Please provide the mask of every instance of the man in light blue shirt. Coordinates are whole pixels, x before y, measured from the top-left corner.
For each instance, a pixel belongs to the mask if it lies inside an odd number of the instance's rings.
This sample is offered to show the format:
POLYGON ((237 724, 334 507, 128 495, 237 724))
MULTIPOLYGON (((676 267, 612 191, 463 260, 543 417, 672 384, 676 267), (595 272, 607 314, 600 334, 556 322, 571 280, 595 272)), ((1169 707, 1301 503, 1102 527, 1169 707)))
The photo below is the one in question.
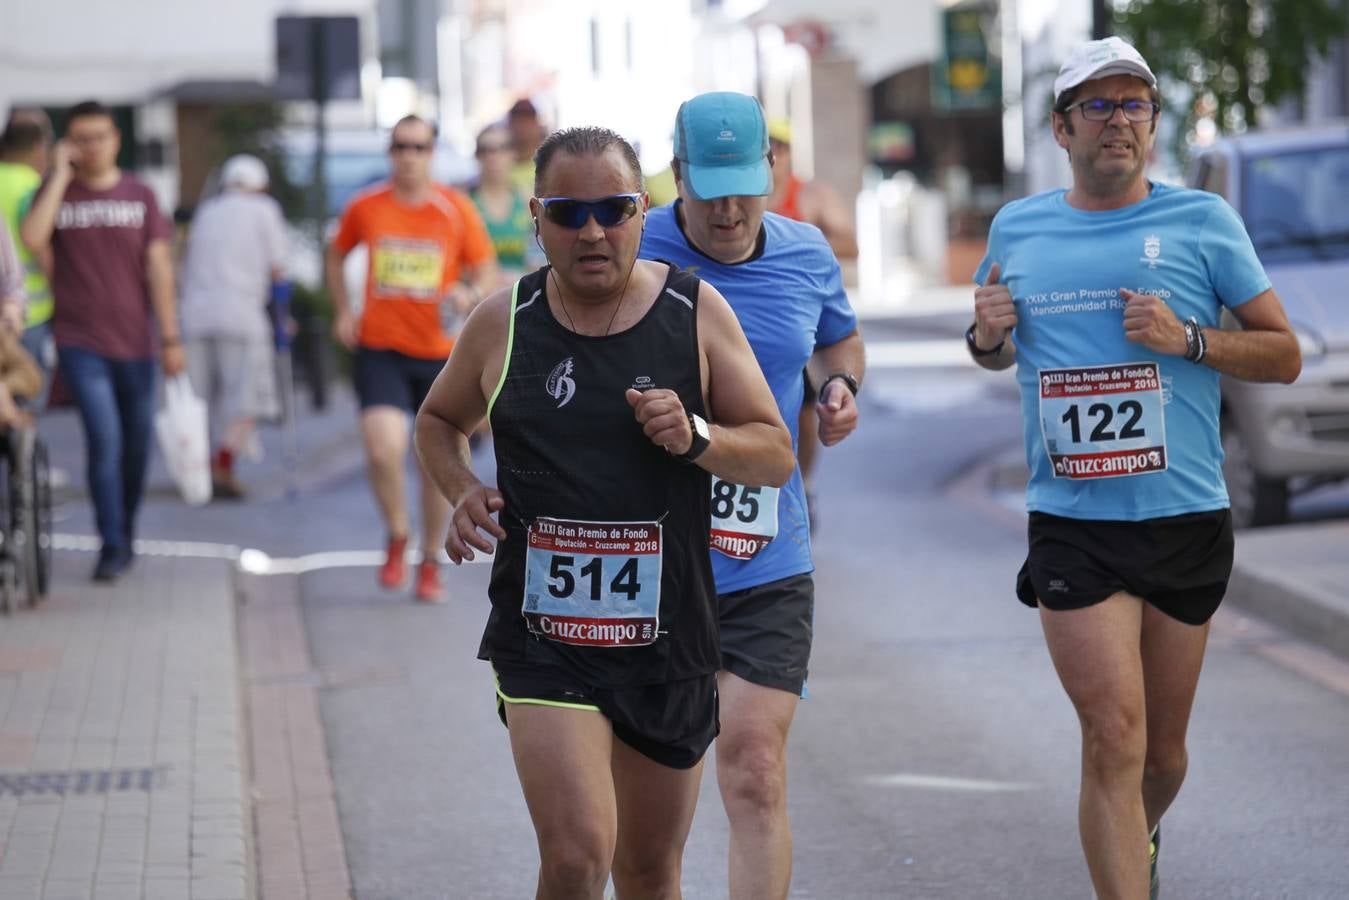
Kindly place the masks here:
MULTIPOLYGON (((805 390, 803 369, 809 364, 820 389, 816 411, 821 442, 832 446, 852 432, 858 420, 855 396, 863 373, 864 350, 855 315, 844 293, 839 265, 819 228, 766 212, 772 181, 768 128, 758 101, 746 94, 719 92, 700 95, 682 104, 676 119, 673 168, 680 197, 674 204, 649 210, 641 251, 642 257, 667 260, 691 271, 718 289, 735 311, 797 446, 797 431, 805 390)), ((716 743, 718 779, 731 828, 730 897, 785 899, 790 881, 791 838, 786 806, 785 740, 806 679, 812 634, 814 597, 808 516, 799 466, 783 489, 748 487, 714 478, 712 493, 712 554, 718 597, 722 666, 718 679, 722 729, 716 743)))
POLYGON ((1084 746, 1079 828, 1097 897, 1157 895, 1158 822, 1180 789, 1187 766, 1185 736, 1212 615, 1223 597, 1232 565, 1233 544, 1218 429, 1219 374, 1254 381, 1293 382, 1301 368, 1297 341, 1236 213, 1215 195, 1151 183, 1144 174, 1160 107, 1155 77, 1140 53, 1115 37, 1087 43, 1070 54, 1054 82, 1053 133, 1072 164, 1072 188, 1021 199, 1002 208, 992 224, 986 256, 976 273, 975 320, 965 337, 974 361, 991 370, 1017 366, 1028 465, 1029 554, 1016 582, 1019 599, 1038 610, 1052 660, 1081 721, 1084 746), (1239 331, 1218 328, 1224 308, 1242 324, 1239 331))

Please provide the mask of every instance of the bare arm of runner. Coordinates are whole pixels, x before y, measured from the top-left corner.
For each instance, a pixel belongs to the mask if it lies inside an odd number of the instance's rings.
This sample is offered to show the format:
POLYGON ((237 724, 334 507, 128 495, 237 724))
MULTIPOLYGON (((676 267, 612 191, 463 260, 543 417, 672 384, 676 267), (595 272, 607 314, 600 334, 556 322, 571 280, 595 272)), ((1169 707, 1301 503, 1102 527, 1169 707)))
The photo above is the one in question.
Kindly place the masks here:
POLYGON ((1014 302, 1008 286, 998 283, 1001 265, 995 262, 991 266, 985 281, 975 292, 974 344, 982 350, 991 350, 998 346, 998 352, 984 355, 971 354, 975 362, 982 367, 991 370, 1004 370, 1015 363, 1015 349, 1010 334, 1017 320, 1014 302))
POLYGON ((162 347, 161 365, 166 376, 178 375, 185 367, 185 357, 177 316, 174 276, 174 267, 170 242, 163 238, 150 241, 147 247, 145 261, 148 279, 150 299, 160 331, 162 347))
MULTIPOLYGON (((1299 345, 1277 294, 1271 288, 1231 310, 1242 326, 1240 331, 1209 328, 1203 330, 1207 351, 1202 362, 1224 374, 1247 381, 1292 383, 1301 372, 1301 358, 1299 345)), ((1174 312, 1161 298, 1121 288, 1120 293, 1125 300, 1124 325, 1127 338, 1159 352, 1183 356, 1188 350, 1184 326, 1174 312)))
MULTIPOLYGON (((710 418, 710 443, 694 463, 715 475, 738 484, 782 486, 796 467, 789 434, 751 349, 729 304, 710 284, 701 281, 697 311, 699 341, 705 366, 703 379, 710 418)), ((687 412, 673 391, 658 389, 641 392, 630 389, 625 393, 635 416, 652 442, 679 456, 689 451, 694 440, 687 412)))
POLYGON ((467 315, 482 299, 501 286, 501 270, 496 258, 492 257, 477 264, 465 267, 465 278, 462 283, 455 285, 456 294, 455 299, 457 310, 461 315, 467 315))
POLYGON ((505 507, 499 490, 482 484, 472 470, 468 438, 486 414, 488 401, 502 372, 510 314, 510 291, 501 290, 486 299, 471 312, 447 362, 432 386, 415 420, 414 444, 422 467, 454 507, 445 549, 454 564, 475 559, 474 549, 491 555, 495 546, 482 532, 500 541, 507 535, 492 515, 505 507))
POLYGON ((333 329, 334 337, 349 350, 356 346, 357 330, 357 321, 351 309, 350 300, 346 288, 343 262, 347 254, 341 250, 334 244, 330 244, 325 252, 324 263, 325 282, 332 302, 334 314, 333 329))
POLYGON ((846 374, 855 378, 859 387, 863 378, 865 366, 865 351, 860 331, 856 331, 832 345, 816 348, 809 365, 813 381, 821 386, 816 406, 819 423, 819 440, 825 446, 833 446, 849 436, 858 426, 859 412, 855 397, 844 378, 835 376, 846 374))

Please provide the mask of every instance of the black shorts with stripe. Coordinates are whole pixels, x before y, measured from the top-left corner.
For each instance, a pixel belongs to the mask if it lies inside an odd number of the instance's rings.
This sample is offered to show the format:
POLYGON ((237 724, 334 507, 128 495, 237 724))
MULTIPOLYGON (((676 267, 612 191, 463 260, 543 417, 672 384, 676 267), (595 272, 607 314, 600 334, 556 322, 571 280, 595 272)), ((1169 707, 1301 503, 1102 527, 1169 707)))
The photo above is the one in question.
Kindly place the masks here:
POLYGON ((525 704, 598 711, 608 719, 618 740, 663 766, 686 770, 698 764, 719 732, 716 672, 675 681, 614 689, 586 684, 567 667, 560 656, 551 653, 546 641, 529 639, 524 660, 492 659, 497 682, 498 714, 509 728, 510 707, 525 704))

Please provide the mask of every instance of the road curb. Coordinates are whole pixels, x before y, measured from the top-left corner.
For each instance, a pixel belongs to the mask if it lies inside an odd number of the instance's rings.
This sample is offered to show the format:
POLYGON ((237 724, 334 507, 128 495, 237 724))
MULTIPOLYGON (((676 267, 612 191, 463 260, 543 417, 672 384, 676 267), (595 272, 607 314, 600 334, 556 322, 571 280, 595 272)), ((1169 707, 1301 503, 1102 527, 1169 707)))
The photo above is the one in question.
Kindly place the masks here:
POLYGON ((1259 616, 1301 639, 1322 647, 1344 658, 1349 658, 1349 615, 1336 600, 1325 592, 1270 571, 1257 571, 1255 567, 1238 562, 1234 567, 1224 601, 1245 611, 1259 616))

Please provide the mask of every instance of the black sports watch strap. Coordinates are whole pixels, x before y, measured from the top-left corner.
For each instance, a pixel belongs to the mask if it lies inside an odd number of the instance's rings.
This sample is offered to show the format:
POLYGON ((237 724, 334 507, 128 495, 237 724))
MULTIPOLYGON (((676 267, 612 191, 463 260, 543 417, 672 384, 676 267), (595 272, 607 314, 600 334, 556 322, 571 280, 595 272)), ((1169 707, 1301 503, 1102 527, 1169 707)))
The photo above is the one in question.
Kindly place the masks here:
POLYGON ((857 395, 860 387, 858 380, 855 376, 848 372, 841 372, 830 373, 820 386, 818 393, 822 397, 826 388, 830 382, 836 379, 843 380, 849 391, 855 396, 857 395))
POLYGON ((710 445, 710 430, 705 420, 693 413, 688 413, 688 417, 692 438, 689 449, 684 453, 679 455, 679 458, 687 462, 694 462, 710 445))
POLYGON ((1000 353, 1005 343, 1005 338, 998 343, 995 347, 988 349, 981 348, 977 345, 975 336, 976 328, 976 324, 972 324, 965 333, 965 339, 969 350, 972 355, 976 357, 986 357, 996 355, 1000 353))

